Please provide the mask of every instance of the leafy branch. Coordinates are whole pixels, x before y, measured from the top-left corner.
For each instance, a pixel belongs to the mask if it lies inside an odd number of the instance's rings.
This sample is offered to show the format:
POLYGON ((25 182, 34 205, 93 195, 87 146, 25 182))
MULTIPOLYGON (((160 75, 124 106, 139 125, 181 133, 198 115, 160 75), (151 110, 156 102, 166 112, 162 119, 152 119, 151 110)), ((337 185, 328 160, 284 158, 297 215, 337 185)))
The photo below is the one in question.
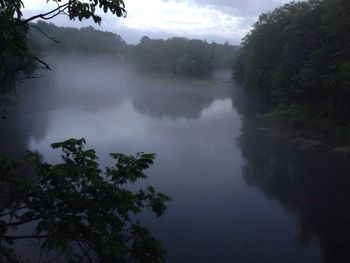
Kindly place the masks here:
POLYGON ((12 192, 10 205, 0 213, 0 259, 8 259, 7 253, 1 255, 1 250, 9 252, 14 241, 24 239, 32 239, 40 241, 40 247, 42 251, 60 251, 72 262, 77 258, 86 260, 90 262, 127 262, 131 261, 140 262, 160 262, 164 260, 165 251, 161 245, 146 228, 142 227, 137 219, 137 215, 146 209, 150 210, 158 217, 162 215, 166 208, 165 203, 170 200, 169 196, 156 192, 152 186, 134 192, 129 189, 129 185, 140 179, 147 179, 143 171, 151 166, 156 155, 152 154, 139 153, 135 156, 128 156, 118 153, 112 153, 111 157, 115 160, 115 165, 101 170, 97 161, 98 159, 94 150, 84 150, 85 139, 71 139, 61 142, 52 144, 53 149, 61 149, 62 153, 61 158, 63 162, 54 165, 42 162, 37 154, 29 153, 22 162, 11 164, 5 158, 0 159, 0 184, 12 192), (16 234, 17 227, 30 222, 33 226, 33 230, 30 235, 16 234), (17 172, 28 166, 35 172, 33 179, 24 179, 25 175, 17 172))

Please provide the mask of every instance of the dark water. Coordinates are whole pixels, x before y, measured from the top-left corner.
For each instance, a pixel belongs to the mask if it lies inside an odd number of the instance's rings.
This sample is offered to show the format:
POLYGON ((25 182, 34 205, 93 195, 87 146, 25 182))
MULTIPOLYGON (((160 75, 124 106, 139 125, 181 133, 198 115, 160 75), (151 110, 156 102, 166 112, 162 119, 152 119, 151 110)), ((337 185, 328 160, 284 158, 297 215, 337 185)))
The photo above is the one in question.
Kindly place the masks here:
POLYGON ((82 59, 78 55, 56 60, 52 64, 54 70, 38 80, 30 80, 20 87, 20 100, 9 114, 9 118, 1 123, 0 136, 1 152, 15 157, 27 149, 39 151, 47 161, 58 161, 58 154, 48 148, 50 143, 72 137, 86 137, 89 146, 96 149, 104 165, 108 165, 107 152, 120 152, 133 154, 139 151, 154 152, 158 155, 155 164, 149 171, 150 179, 145 183, 154 185, 157 190, 168 194, 173 198, 164 217, 156 220, 153 215, 145 214, 143 221, 163 243, 168 251, 167 262, 348 262, 350 238, 350 167, 348 162, 335 157, 298 150, 287 144, 269 139, 259 131, 256 122, 245 114, 240 99, 234 92, 236 87, 230 80, 230 72, 219 72, 209 81, 178 79, 155 76, 140 76, 125 66, 114 64, 110 59, 82 59))

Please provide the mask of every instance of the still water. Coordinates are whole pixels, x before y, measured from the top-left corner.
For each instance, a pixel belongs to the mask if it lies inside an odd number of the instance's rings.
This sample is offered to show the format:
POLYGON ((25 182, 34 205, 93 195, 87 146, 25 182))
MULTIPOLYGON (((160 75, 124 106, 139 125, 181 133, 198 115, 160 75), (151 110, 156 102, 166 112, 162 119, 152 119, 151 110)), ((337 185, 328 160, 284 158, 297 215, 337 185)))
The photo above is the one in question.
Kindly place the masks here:
POLYGON ((15 157, 27 149, 40 152, 46 161, 56 162, 60 155, 49 148, 50 143, 73 137, 86 138, 88 146, 95 148, 104 166, 111 164, 107 153, 114 152, 133 154, 140 151, 157 153, 157 157, 154 165, 148 172, 150 179, 143 183, 153 185, 157 190, 173 197, 164 216, 158 219, 146 212, 143 221, 163 243, 168 252, 167 262, 348 262, 350 238, 350 194, 349 165, 347 161, 323 154, 298 150, 284 142, 273 141, 260 132, 255 121, 243 112, 239 98, 235 94, 235 84, 230 81, 230 72, 218 72, 208 81, 138 74, 125 65, 118 65, 108 58, 83 59, 77 55, 53 60, 50 64, 54 70, 39 79, 27 81, 21 85, 17 104, 9 111, 7 120, 2 121, 0 131, 1 152, 15 157))

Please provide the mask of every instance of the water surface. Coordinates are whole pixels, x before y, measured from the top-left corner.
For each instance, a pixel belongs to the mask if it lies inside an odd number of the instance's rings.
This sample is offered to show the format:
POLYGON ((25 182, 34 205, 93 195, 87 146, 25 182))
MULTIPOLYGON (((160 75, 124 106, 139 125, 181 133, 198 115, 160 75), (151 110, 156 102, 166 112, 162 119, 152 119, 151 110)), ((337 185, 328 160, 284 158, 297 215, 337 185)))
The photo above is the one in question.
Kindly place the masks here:
POLYGON ((349 202, 349 166, 346 161, 316 153, 301 151, 286 143, 274 141, 261 134, 254 120, 246 116, 236 102, 238 98, 234 96, 235 84, 230 81, 230 72, 218 72, 209 80, 177 79, 173 77, 140 75, 125 65, 119 65, 106 58, 89 59, 76 56, 72 56, 53 60, 52 64, 53 72, 45 72, 45 77, 28 81, 21 86, 19 101, 1 125, 1 152, 16 156, 26 149, 40 152, 45 160, 55 162, 60 156, 49 148, 50 143, 73 137, 86 139, 89 147, 95 148, 103 165, 111 164, 107 154, 111 152, 134 154, 140 151, 157 153, 157 158, 154 165, 148 172, 150 179, 144 184, 151 184, 158 190, 173 197, 164 216, 158 219, 146 212, 142 220, 163 243, 168 251, 167 262, 345 262, 348 257, 350 207, 349 202))

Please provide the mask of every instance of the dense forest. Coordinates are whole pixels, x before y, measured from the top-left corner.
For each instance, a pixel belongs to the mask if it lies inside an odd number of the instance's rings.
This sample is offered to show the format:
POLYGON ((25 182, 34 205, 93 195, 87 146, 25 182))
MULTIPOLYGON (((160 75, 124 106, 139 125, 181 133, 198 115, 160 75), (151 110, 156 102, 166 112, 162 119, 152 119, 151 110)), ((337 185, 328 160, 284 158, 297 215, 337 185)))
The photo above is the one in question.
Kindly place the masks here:
POLYGON ((301 2, 292 2, 270 12, 262 14, 251 31, 243 40, 239 55, 234 65, 234 76, 237 81, 244 83, 245 88, 264 106, 264 111, 282 120, 286 120, 294 125, 303 126, 307 125, 331 133, 336 132, 338 138, 345 142, 350 143, 350 102, 350 0, 311 0, 301 2))
POLYGON ((140 70, 155 73, 167 73, 184 76, 203 78, 210 77, 215 68, 229 68, 232 63, 234 54, 237 47, 228 44, 208 43, 206 41, 176 37, 167 40, 159 39, 151 39, 146 36, 142 37, 137 45, 127 44, 120 35, 114 33, 97 30, 92 27, 79 28, 58 27, 51 23, 40 21, 32 25, 29 35, 32 50, 43 55, 54 54, 61 54, 64 52, 75 52, 93 54, 106 53, 115 55, 120 60, 126 60, 140 70))

